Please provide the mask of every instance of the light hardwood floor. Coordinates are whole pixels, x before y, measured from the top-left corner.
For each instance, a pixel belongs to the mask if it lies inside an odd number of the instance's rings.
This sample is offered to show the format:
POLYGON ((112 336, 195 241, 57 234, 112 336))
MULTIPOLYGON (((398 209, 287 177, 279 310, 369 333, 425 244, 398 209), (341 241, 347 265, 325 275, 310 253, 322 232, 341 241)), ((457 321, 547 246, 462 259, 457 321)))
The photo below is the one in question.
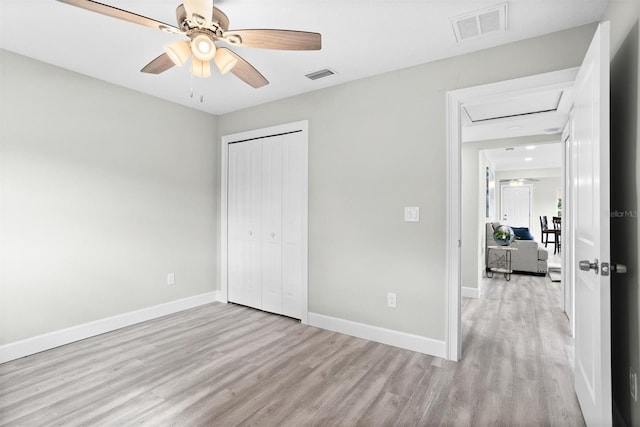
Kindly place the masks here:
POLYGON ((222 426, 245 425, 286 426, 378 425, 545 426, 584 426, 573 388, 573 375, 568 359, 573 353, 566 318, 560 308, 560 285, 545 278, 515 275, 509 283, 499 276, 487 282, 486 293, 481 299, 463 299, 463 359, 458 363, 302 325, 293 320, 239 306, 216 303, 175 314, 0 365, 0 425, 42 426, 63 425, 110 426, 133 425, 170 426, 222 426))

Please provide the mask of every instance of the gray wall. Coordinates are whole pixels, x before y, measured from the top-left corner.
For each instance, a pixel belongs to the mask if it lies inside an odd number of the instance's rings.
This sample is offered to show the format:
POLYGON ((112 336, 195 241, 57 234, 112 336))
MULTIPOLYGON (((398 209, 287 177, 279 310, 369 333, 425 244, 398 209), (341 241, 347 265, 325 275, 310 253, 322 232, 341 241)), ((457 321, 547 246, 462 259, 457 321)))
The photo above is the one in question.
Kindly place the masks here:
POLYGON ((381 75, 286 99, 222 116, 219 121, 221 135, 305 119, 310 122, 309 163, 309 305, 310 311, 441 340, 445 339, 445 181, 446 177, 445 96, 447 91, 572 67, 580 64, 594 31, 594 24, 381 75), (403 223, 403 206, 421 206, 421 222, 403 223), (397 293, 397 309, 386 308, 386 294, 389 290, 397 293))
POLYGON ((606 19, 611 20, 612 30, 611 95, 611 211, 616 212, 611 219, 611 261, 625 264, 630 268, 626 275, 612 275, 611 292, 612 334, 612 374, 614 403, 625 422, 630 426, 640 426, 640 403, 631 399, 629 387, 629 368, 633 369, 640 376, 640 277, 638 270, 640 263, 639 239, 640 209, 638 201, 640 197, 640 125, 638 120, 640 97, 640 33, 638 28, 640 17, 640 2, 611 0, 605 14, 606 19))
POLYGON ((461 286, 468 288, 478 288, 483 275, 485 254, 484 223, 494 221, 497 210, 495 200, 497 194, 494 189, 494 207, 493 216, 486 217, 486 167, 491 167, 495 174, 495 169, 482 151, 478 149, 481 143, 464 143, 462 147, 461 171, 462 179, 462 194, 461 227, 462 240, 461 255, 461 286))
POLYGON ((217 118, 209 115, 0 50, 1 73, 0 78, 0 257, 2 261, 0 281, 0 345, 95 320, 174 300, 216 290, 218 176, 219 152, 215 143, 217 118), (167 272, 175 272, 176 285, 166 286, 167 272), (198 130, 189 136, 185 129, 198 130))

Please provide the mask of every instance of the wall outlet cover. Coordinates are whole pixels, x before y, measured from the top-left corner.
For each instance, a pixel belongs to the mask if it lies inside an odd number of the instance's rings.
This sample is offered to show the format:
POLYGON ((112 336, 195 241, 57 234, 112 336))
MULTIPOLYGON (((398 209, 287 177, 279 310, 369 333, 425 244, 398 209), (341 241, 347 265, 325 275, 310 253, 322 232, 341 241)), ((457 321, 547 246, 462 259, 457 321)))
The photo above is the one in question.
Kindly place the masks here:
POLYGON ((404 210, 404 221, 407 222, 419 222, 419 207, 405 207, 404 210))

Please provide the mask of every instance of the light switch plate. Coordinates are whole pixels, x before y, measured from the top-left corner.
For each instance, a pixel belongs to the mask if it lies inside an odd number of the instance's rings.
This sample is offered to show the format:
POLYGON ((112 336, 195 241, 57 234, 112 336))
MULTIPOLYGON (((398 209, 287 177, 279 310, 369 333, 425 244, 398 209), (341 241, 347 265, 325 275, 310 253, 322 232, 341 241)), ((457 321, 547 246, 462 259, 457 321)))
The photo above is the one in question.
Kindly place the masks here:
POLYGON ((404 210, 404 221, 407 222, 419 222, 419 207, 405 207, 404 210))
POLYGON ((167 285, 174 285, 175 283, 175 273, 172 272, 167 274, 167 285))
POLYGON ((387 306, 391 308, 396 308, 396 293, 389 292, 387 296, 387 306))

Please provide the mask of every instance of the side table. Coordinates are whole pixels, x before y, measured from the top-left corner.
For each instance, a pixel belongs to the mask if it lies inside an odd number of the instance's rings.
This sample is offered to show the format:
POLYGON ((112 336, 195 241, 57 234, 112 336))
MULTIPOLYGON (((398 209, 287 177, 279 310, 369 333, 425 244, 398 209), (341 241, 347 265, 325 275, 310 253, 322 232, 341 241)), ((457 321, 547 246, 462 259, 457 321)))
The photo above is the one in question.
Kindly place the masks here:
POLYGON ((506 280, 510 281, 512 272, 511 263, 511 255, 512 251, 517 251, 518 248, 510 246, 487 246, 488 250, 502 251, 505 252, 497 257, 496 262, 497 266, 489 269, 487 273, 487 277, 492 278, 495 272, 503 273, 506 280))

